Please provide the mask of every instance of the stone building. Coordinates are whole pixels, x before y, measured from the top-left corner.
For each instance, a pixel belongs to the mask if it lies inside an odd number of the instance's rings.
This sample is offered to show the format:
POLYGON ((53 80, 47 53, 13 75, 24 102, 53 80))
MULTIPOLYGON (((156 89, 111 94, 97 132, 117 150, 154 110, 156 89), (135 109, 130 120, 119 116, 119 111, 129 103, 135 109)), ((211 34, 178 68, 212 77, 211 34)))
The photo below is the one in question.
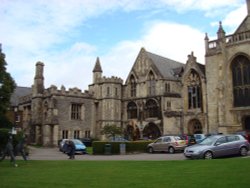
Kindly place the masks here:
POLYGON ((205 65, 198 63, 192 51, 185 64, 149 52, 142 47, 125 81, 117 77, 103 77, 100 59, 97 58, 93 71, 93 80, 87 91, 83 92, 77 88, 67 90, 62 86, 59 90, 55 85, 44 89, 44 79, 43 74, 44 64, 39 61, 36 65, 36 71, 31 93, 19 98, 18 103, 19 111, 22 115, 22 127, 30 136, 30 141, 44 145, 56 145, 58 140, 64 138, 81 138, 88 137, 104 139, 100 132, 104 125, 113 124, 123 128, 125 137, 135 140, 145 138, 156 138, 165 134, 224 133, 231 133, 238 130, 250 130, 250 0, 246 0, 248 13, 246 17, 233 34, 227 36, 220 22, 216 40, 211 40, 205 35, 205 65))

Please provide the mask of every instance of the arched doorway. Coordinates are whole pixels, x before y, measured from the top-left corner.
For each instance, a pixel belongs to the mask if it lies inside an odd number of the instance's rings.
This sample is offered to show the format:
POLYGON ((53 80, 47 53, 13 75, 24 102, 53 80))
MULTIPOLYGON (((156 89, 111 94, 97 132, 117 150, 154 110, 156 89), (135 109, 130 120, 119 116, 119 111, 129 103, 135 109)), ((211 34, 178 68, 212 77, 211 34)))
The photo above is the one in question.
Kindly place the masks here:
POLYGON ((124 135, 127 140, 138 140, 140 137, 140 133, 139 129, 136 124, 131 124, 133 125, 127 125, 125 130, 124 135))
POLYGON ((198 119, 195 119, 191 120, 188 124, 188 134, 201 134, 203 132, 201 123, 200 122, 198 119))
POLYGON ((143 133, 143 137, 145 137, 151 139, 155 139, 161 136, 161 132, 156 124, 152 123, 150 123, 144 128, 143 133))

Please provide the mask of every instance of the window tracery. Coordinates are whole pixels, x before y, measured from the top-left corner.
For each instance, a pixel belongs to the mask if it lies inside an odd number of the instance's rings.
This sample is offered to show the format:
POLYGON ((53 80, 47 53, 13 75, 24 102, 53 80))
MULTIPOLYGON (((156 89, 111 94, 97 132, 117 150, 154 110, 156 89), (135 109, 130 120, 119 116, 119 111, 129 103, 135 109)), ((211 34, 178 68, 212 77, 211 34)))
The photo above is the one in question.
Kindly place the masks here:
POLYGON ((202 103, 201 92, 201 81, 199 76, 197 72, 193 70, 191 70, 190 74, 186 80, 188 89, 188 108, 191 109, 201 108, 202 103))
POLYGON ((235 107, 239 107, 250 106, 250 62, 248 58, 242 55, 240 55, 235 58, 232 63, 232 67, 233 85, 234 105, 235 107))

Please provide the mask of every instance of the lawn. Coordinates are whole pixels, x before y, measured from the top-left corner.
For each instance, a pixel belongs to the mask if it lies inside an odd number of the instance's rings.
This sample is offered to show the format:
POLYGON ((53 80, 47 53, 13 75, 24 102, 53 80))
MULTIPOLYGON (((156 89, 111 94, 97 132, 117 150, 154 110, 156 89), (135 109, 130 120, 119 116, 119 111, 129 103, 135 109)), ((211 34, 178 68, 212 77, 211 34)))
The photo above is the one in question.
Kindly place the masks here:
POLYGON ((230 188, 238 188, 250 187, 250 158, 229 158, 225 159, 201 160, 167 161, 78 161, 31 161, 17 161, 20 166, 16 168, 10 165, 9 160, 0 161, 0 187, 3 188, 49 188, 55 188, 70 187, 75 188, 79 187, 84 188, 88 187, 93 188, 97 187, 102 188, 158 188, 164 187, 169 188, 194 188, 196 187, 221 188, 225 187, 230 188))

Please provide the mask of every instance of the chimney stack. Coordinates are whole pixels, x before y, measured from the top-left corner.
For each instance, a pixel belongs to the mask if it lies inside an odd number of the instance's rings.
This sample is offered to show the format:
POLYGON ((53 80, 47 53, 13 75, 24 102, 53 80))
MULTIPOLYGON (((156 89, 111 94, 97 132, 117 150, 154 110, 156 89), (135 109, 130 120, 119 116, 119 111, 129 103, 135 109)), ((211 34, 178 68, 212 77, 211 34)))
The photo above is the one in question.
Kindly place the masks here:
POLYGON ((250 15, 250 0, 246 0, 247 6, 248 15, 250 15))

